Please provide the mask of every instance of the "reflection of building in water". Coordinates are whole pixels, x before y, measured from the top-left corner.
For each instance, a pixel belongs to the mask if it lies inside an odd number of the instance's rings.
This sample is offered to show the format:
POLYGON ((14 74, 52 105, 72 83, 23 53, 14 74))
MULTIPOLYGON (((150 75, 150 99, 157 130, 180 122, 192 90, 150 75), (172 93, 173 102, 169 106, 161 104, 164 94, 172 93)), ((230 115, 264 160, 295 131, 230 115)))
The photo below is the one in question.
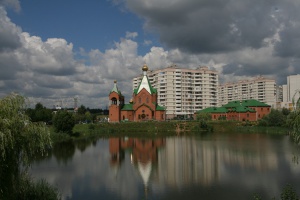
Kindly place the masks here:
MULTIPOLYGON (((275 170, 278 166, 278 160, 275 146, 264 136, 255 134, 243 135, 235 135, 227 136, 222 139, 215 140, 211 139, 207 140, 199 139, 191 137, 170 137, 166 140, 162 139, 155 140, 145 139, 110 139, 110 150, 112 158, 117 157, 112 152, 119 152, 119 157, 121 151, 128 148, 132 148, 131 160, 137 168, 141 176, 146 190, 147 190, 150 177, 152 184, 167 185, 178 188, 183 187, 190 184, 199 183, 203 185, 209 185, 222 179, 226 179, 232 175, 232 169, 239 171, 246 171, 255 169, 257 171, 275 170), (162 147, 158 152, 157 148, 162 147)), ((118 163, 120 166, 121 158, 118 163)))
POLYGON ((120 166, 124 158, 124 149, 132 149, 132 153, 131 157, 132 161, 138 169, 146 189, 148 185, 149 180, 152 170, 152 164, 157 162, 157 149, 165 145, 165 139, 160 138, 158 139, 150 139, 130 138, 109 138, 109 146, 111 157, 111 164, 114 165, 120 166))
POLYGON ((209 185, 226 176, 226 167, 247 170, 255 168, 258 171, 274 169, 278 167, 278 161, 275 149, 267 140, 254 134, 247 136, 248 142, 244 134, 240 140, 235 134, 236 139, 214 141, 196 140, 195 138, 187 137, 181 137, 167 138, 165 147, 158 155, 158 164, 157 175, 158 182, 180 187, 189 184, 196 183, 200 183, 204 185, 209 185))
POLYGON ((221 155, 222 159, 222 164, 230 166, 238 166, 242 169, 252 168, 258 171, 267 171, 271 169, 273 170, 278 167, 278 161, 277 156, 275 150, 270 152, 270 149, 273 149, 272 144, 268 142, 270 140, 265 140, 266 136, 261 135, 257 134, 251 134, 247 135, 235 135, 229 138, 228 144, 230 145, 230 148, 226 148, 226 150, 222 151, 221 155), (247 137, 247 139, 244 138, 247 137))
POLYGON ((207 145, 203 142, 200 147, 198 141, 192 138, 186 137, 179 138, 169 138, 166 142, 166 147, 158 156, 158 175, 160 180, 163 176, 167 183, 176 186, 184 185, 195 182, 201 182, 204 184, 208 184, 215 180, 219 178, 219 157, 218 152, 216 146, 207 145))

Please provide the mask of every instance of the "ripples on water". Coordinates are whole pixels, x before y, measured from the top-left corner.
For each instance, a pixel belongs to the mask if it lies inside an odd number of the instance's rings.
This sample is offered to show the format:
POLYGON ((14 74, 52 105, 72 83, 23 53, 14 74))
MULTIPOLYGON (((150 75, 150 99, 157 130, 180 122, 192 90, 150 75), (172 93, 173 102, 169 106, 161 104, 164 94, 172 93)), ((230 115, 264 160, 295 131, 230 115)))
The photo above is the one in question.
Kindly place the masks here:
POLYGON ((299 195, 300 193, 300 167, 298 163, 299 149, 291 142, 287 136, 273 136, 254 134, 212 134, 207 136, 197 137, 172 137, 152 139, 132 138, 113 138, 90 141, 85 140, 77 143, 65 143, 55 146, 48 158, 36 161, 33 165, 31 171, 33 177, 46 179, 50 183, 58 187, 62 193, 64 199, 131 199, 216 199, 253 199, 255 194, 259 194, 264 199, 279 198, 282 190, 286 184, 291 184, 299 195))

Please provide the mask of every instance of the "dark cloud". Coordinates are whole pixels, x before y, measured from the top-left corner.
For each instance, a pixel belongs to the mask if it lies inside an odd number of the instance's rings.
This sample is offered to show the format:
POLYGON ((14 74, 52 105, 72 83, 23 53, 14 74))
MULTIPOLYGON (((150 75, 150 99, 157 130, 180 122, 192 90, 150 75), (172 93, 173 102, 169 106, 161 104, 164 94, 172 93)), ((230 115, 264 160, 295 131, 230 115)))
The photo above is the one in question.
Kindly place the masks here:
POLYGON ((145 27, 150 30, 158 31, 162 42, 171 48, 178 48, 182 50, 194 53, 212 53, 238 50, 246 47, 259 48, 263 46, 265 39, 271 37, 275 34, 278 23, 272 15, 275 10, 276 0, 271 1, 267 0, 247 0, 241 1, 219 0, 214 1, 208 0, 193 0, 181 1, 165 0, 157 2, 153 0, 151 1, 127 0, 127 7, 142 17, 147 21, 145 27))
POLYGON ((276 42, 275 49, 275 55, 283 57, 296 57, 300 58, 300 21, 298 22, 290 22, 285 25, 286 28, 279 32, 280 41, 276 42))

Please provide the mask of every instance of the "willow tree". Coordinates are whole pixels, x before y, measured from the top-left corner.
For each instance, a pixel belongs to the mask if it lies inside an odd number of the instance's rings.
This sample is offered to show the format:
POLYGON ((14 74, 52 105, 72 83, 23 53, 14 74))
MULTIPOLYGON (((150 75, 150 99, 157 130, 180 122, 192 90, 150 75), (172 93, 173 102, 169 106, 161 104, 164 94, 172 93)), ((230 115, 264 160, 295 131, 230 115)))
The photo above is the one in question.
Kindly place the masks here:
POLYGON ((51 146, 50 132, 44 124, 31 122, 29 117, 25 113, 26 103, 25 98, 17 94, 10 94, 0 100, 0 197, 6 198, 14 196, 16 191, 20 192, 20 178, 21 170, 20 166, 28 166, 29 161, 36 155, 45 154, 51 146))
POLYGON ((288 125, 291 129, 291 134, 290 134, 296 143, 300 143, 300 109, 296 110, 290 113, 288 117, 287 122, 288 125))

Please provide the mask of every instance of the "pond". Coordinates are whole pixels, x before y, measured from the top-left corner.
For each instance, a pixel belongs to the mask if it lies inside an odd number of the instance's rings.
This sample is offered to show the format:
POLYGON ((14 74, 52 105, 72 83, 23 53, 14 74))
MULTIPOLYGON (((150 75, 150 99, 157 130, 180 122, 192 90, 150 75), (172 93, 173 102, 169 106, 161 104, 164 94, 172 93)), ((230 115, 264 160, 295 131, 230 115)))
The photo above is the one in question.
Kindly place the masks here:
POLYGON ((286 136, 274 136, 259 134, 221 134, 215 133, 201 136, 185 136, 148 139, 150 138, 108 138, 91 141, 86 140, 76 143, 64 143, 56 146, 47 158, 36 160, 32 165, 30 172, 33 178, 46 180, 51 184, 57 187, 62 194, 63 199, 81 200, 98 199, 128 199, 133 200, 140 199, 173 199, 253 199, 256 193, 264 199, 270 199, 274 197, 280 200, 280 195, 284 187, 289 183, 300 195, 300 149, 286 136))

